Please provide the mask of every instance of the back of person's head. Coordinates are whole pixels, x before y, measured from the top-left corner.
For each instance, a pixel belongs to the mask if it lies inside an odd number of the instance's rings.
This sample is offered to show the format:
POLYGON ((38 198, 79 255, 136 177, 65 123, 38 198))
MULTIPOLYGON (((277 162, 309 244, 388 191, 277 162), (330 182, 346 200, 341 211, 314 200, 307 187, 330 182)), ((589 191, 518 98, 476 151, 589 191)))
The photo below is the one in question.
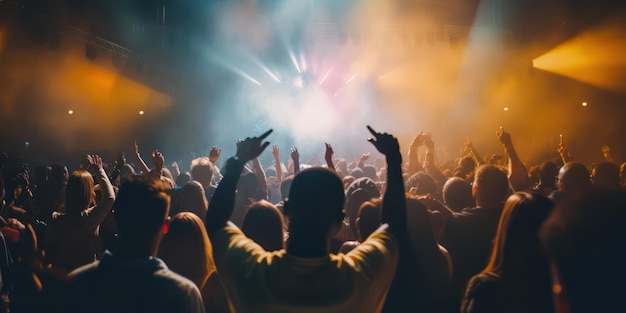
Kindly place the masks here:
POLYGON ((359 209, 358 218, 356 222, 358 231, 358 236, 360 241, 364 241, 367 237, 379 228, 381 224, 382 199, 371 199, 363 203, 359 209))
POLYGON ((618 165, 610 162, 602 162, 597 164, 595 168, 592 171, 591 179, 594 186, 605 188, 620 188, 620 170, 618 165))
POLYGON ((568 162, 561 168, 558 174, 558 188, 563 191, 567 193, 574 193, 581 190, 588 188, 591 184, 590 178, 590 174, 588 170, 582 163, 574 162, 568 162))
POLYGON ((40 165, 35 168, 33 173, 34 177, 34 183, 39 184, 44 183, 48 178, 51 171, 51 167, 46 165, 40 165))
POLYGON ((73 172, 68 179, 66 190, 65 203, 65 211, 69 214, 78 214, 88 208, 94 200, 95 195, 94 188, 94 180, 90 173, 84 170, 78 170, 73 172))
POLYGON ((452 210, 456 212, 459 212, 465 208, 471 207, 475 206, 476 203, 472 194, 472 186, 465 180, 461 178, 457 177, 450 177, 446 182, 443 187, 443 199, 446 205, 452 210))
POLYGON ((541 247, 539 239, 539 231, 541 226, 551 213, 554 205, 551 201, 543 196, 520 192, 512 195, 506 201, 499 223, 489 263, 483 272, 499 274, 503 277, 505 283, 504 288, 505 305, 512 307, 526 307, 529 311, 538 312, 545 312, 552 309, 552 299, 550 295, 551 285, 549 264, 541 247))
POLYGON ((378 181, 377 172, 376 167, 372 165, 365 165, 363 169, 362 168, 365 177, 367 177, 375 182, 378 181))
POLYGON ((191 165, 191 175, 193 179, 201 183, 204 188, 206 188, 210 186, 213 177, 214 167, 213 163, 206 157, 200 157, 192 160, 191 165))
POLYGON ((372 197, 369 192, 363 189, 359 188, 348 194, 347 195, 344 211, 348 222, 355 236, 357 235, 357 230, 356 219, 358 218, 359 210, 362 204, 371 199, 372 197))
POLYGON ((558 174, 559 169, 555 163, 550 161, 545 161, 540 165, 539 170, 539 177, 540 181, 544 184, 551 185, 549 186, 555 185, 556 177, 558 174))
POLYGON ((476 200, 476 204, 481 207, 502 207, 503 204, 509 189, 508 179, 504 171, 498 167, 493 165, 482 165, 476 170, 473 187, 473 194, 476 200))
POLYGON ((474 170, 475 170, 476 166, 476 163, 472 157, 468 156, 461 158, 458 165, 458 169, 465 173, 469 173, 474 170))
POLYGON ((67 167, 61 164, 53 164, 51 168, 49 176, 50 181, 61 182, 65 182, 67 181, 69 177, 67 167))
POLYGON ((123 165, 120 171, 119 178, 120 176, 120 184, 128 180, 131 176, 135 175, 135 170, 132 165, 127 163, 123 165))
POLYGON ((360 189, 368 193, 370 198, 380 198, 380 191, 378 187, 374 181, 367 177, 362 177, 351 182, 347 189, 345 193, 348 199, 355 191, 360 189))
POLYGON ((167 234, 163 238, 159 246, 158 257, 165 261, 169 269, 193 281, 200 289, 204 284, 210 275, 215 269, 214 263, 212 257, 212 247, 207 234, 203 221, 195 214, 188 212, 181 212, 172 217, 167 234))
POLYGON ((554 282, 553 280, 557 312, 565 312, 558 309, 570 306, 572 312, 616 312, 623 306, 623 296, 626 289, 624 282, 626 278, 626 253, 622 250, 626 240, 626 193, 621 189, 602 189, 593 188, 558 203, 553 213, 542 227, 540 236, 543 246, 552 265, 554 282))
POLYGON ((191 212, 197 215, 200 219, 204 220, 205 219, 208 206, 208 202, 205 193, 204 189, 200 183, 196 181, 190 181, 182 187, 179 197, 178 202, 177 210, 180 212, 191 212))
POLYGON ((294 231, 307 231, 327 233, 332 225, 340 225, 344 216, 343 209, 345 198, 344 191, 341 179, 331 170, 324 168, 310 168, 302 171, 295 176, 291 188, 289 195, 288 200, 285 204, 284 211, 289 216, 290 222, 290 233, 294 231))
POLYGON ((289 193, 293 180, 293 176, 290 176, 283 179, 283 180, 280 184, 280 189, 281 197, 283 200, 286 199, 289 193))
POLYGON ((359 179, 360 178, 365 177, 365 174, 361 168, 357 167, 350 171, 349 175, 355 178, 355 179, 359 179))
POLYGON ((246 199, 251 198, 255 198, 257 189, 258 183, 255 173, 248 173, 241 176, 239 179, 237 186, 237 192, 238 196, 242 196, 246 199))
POLYGON ((432 194, 433 196, 437 194, 437 185, 434 179, 430 175, 425 172, 419 172, 409 177, 407 182, 406 191, 411 191, 417 195, 423 195, 432 194))
POLYGON ((144 176, 132 176, 129 180, 123 183, 120 187, 114 206, 114 216, 118 226, 120 239, 125 242, 141 244, 145 244, 154 240, 162 229, 166 223, 170 205, 169 186, 164 182, 156 178, 144 176))
POLYGON ((189 182, 190 180, 191 182, 191 174, 188 172, 183 172, 177 177, 175 182, 177 186, 183 186, 189 182))
POLYGON ((284 238, 283 233, 284 227, 284 223, 282 215, 278 209, 268 201, 262 200, 252 204, 248 209, 242 224, 242 231, 250 238, 256 242, 267 251, 273 251, 283 249, 284 238))

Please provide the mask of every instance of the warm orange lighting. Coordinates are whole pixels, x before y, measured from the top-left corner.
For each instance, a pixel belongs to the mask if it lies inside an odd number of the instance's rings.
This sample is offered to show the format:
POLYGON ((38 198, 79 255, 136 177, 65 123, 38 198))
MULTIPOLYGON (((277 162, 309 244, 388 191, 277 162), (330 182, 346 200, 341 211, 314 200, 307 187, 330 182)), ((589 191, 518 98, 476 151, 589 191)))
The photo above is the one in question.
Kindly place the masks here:
POLYGON ((588 105, 588 103, 586 102, 582 102, 582 106, 585 107, 589 106, 588 105))
POLYGON ((144 115, 144 111, 142 110, 140 111, 139 112, 140 115, 144 115))
POLYGON ((619 91, 626 89, 626 82, 623 78, 622 74, 626 68, 626 58, 622 57, 626 49, 626 40, 623 35, 623 31, 626 27, 626 19, 625 15, 619 15, 598 26, 588 30, 533 60, 534 66, 539 69, 551 72, 602 88, 619 91))
POLYGON ((69 111, 68 109, 68 114, 70 115, 74 114, 74 111, 70 109, 69 111))
POLYGON ((509 111, 509 108, 508 107, 504 107, 504 111, 509 111))

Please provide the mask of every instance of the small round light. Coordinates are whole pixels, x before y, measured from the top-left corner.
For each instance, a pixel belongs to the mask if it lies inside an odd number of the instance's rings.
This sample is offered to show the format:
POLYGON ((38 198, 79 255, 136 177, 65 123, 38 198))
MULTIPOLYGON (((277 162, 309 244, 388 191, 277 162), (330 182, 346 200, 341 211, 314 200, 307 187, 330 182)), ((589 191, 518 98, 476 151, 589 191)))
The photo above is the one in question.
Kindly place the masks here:
POLYGON ((588 105, 588 103, 586 102, 582 102, 582 106, 585 107, 589 106, 588 105))
POLYGON ((504 107, 504 111, 509 111, 509 108, 508 107, 504 107))
POLYGON ((144 111, 142 110, 143 111, 139 111, 140 116, 141 115, 144 115, 144 111))
POLYGON ((70 109, 70 111, 69 109, 67 113, 70 115, 74 114, 74 111, 70 109))

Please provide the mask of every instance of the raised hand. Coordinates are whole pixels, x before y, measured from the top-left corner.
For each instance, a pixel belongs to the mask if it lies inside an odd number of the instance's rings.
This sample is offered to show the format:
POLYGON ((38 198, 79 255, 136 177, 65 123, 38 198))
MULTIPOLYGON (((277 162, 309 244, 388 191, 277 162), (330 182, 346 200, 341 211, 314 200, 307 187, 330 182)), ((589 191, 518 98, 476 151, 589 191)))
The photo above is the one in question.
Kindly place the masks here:
POLYGON ((378 133, 368 125, 367 128, 373 136, 367 140, 372 143, 380 153, 384 154, 388 157, 393 156, 400 156, 399 145, 398 141, 395 137, 390 134, 386 133, 378 133))
POLYGON ((465 148, 468 150, 472 150, 473 149, 473 145, 471 139, 468 137, 466 140, 465 144, 465 148))
POLYGON ((503 127, 500 127, 496 134, 497 137, 502 144, 507 147, 511 147, 512 145, 511 137, 510 134, 503 130, 503 127))
POLYGON ((136 141, 134 141, 134 152, 137 156, 139 153, 139 149, 138 145, 136 141))
POLYGON ((244 162, 247 162, 259 156, 265 149, 271 143, 262 141, 269 136, 274 130, 270 130, 266 132, 258 137, 249 137, 243 140, 239 140, 237 144, 237 151, 236 155, 238 159, 244 162))
POLYGON ((435 143, 430 133, 425 135, 424 136, 424 144, 428 150, 433 151, 434 151, 435 143))
POLYGON ((98 155, 87 155, 86 158, 87 162, 89 167, 94 167, 98 169, 98 170, 103 168, 103 165, 101 157, 98 155))
POLYGON ((296 147, 292 147, 294 148, 291 148, 291 159, 294 160, 294 163, 297 159, 299 162, 299 157, 300 157, 299 153, 296 147))
POLYGON ((330 161, 332 162, 332 158, 334 153, 333 149, 331 145, 327 143, 325 143, 326 150, 325 151, 325 159, 327 162, 330 161))
POLYGON ((370 154, 369 152, 367 153, 363 153, 361 156, 361 161, 365 161, 369 159, 370 158, 370 154))
POLYGON ((280 151, 277 145, 273 145, 272 150, 272 154, 276 160, 277 159, 279 158, 280 151))
POLYGON ((154 168, 159 174, 162 169, 163 169, 164 165, 165 162, 164 157, 158 150, 154 150, 151 155, 154 168))
POLYGON ((411 145, 412 148, 416 148, 420 146, 423 142, 424 138, 424 134, 423 132, 419 132, 413 139, 411 145))
POLYGON ((209 159, 211 162, 215 164, 218 160, 221 154, 222 149, 216 146, 213 146, 210 150, 209 155, 209 159))

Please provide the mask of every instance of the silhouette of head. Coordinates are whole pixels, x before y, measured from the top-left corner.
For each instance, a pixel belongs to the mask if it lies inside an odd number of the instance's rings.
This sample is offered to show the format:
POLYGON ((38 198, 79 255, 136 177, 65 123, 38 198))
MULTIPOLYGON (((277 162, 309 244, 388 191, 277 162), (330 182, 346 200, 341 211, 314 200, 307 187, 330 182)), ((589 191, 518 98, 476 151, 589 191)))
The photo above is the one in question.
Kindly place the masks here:
POLYGON ((252 204, 249 208, 244 218, 242 225, 242 231, 250 238, 256 242, 267 251, 279 250, 283 248, 284 236, 283 237, 284 223, 282 215, 278 209, 268 201, 262 200, 252 204))
POLYGON ((326 236, 333 226, 339 226, 344 216, 343 209, 345 198, 344 191, 341 179, 331 170, 323 168, 309 168, 297 174, 294 178, 290 191, 289 196, 284 208, 286 214, 290 219, 290 233, 299 231, 315 233, 326 236))
POLYGON ((145 176, 134 176, 120 186, 119 192, 114 205, 114 216, 119 228, 120 239, 125 242, 139 245, 152 244, 166 229, 170 203, 169 186, 161 180, 145 176))
POLYGON ((476 200, 476 204, 481 207, 502 207, 509 188, 508 178, 502 169, 493 165, 481 165, 476 171, 473 187, 473 194, 476 200))
POLYGON ((71 214, 78 214, 88 208, 93 202, 95 197, 94 186, 94 180, 90 173, 84 170, 78 170, 73 172, 68 179, 66 190, 65 207, 66 213, 71 214))

